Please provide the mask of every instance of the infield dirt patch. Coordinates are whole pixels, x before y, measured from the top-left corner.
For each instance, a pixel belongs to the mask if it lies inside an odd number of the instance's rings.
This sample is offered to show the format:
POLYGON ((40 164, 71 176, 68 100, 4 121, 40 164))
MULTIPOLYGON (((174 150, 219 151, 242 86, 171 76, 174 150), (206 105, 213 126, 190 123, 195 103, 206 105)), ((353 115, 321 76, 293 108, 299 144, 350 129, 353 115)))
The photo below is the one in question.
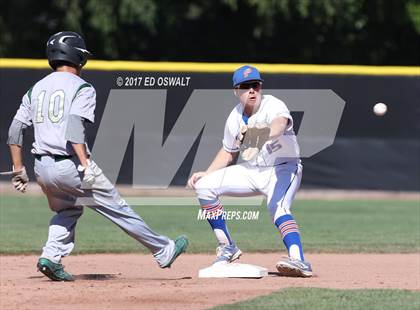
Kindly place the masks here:
POLYGON ((154 309, 203 309, 222 304, 232 303, 266 294, 287 287, 312 287, 346 289, 379 288, 405 289, 420 291, 420 253, 408 254, 307 254, 306 258, 312 263, 316 276, 309 279, 280 277, 276 274, 275 263, 280 257, 278 253, 245 253, 240 262, 260 265, 269 269, 271 276, 261 279, 198 279, 198 270, 209 265, 214 260, 214 255, 198 254, 189 254, 181 256, 173 265, 171 269, 160 269, 151 255, 131 254, 105 254, 70 256, 64 260, 65 268, 76 276, 76 282, 52 282, 36 270, 37 256, 1 256, 0 265, 1 294, 0 309, 154 309))

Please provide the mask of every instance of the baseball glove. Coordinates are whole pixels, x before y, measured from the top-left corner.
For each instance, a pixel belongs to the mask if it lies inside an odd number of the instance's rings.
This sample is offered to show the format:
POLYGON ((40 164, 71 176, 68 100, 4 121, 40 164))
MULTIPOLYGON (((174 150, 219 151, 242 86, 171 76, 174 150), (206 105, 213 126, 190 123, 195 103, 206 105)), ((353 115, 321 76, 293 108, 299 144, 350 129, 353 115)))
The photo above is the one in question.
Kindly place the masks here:
POLYGON ((267 124, 258 124, 254 127, 243 126, 238 136, 238 140, 240 144, 239 147, 241 151, 241 156, 243 160, 248 161, 254 158, 259 152, 266 141, 269 140, 270 129, 267 124))

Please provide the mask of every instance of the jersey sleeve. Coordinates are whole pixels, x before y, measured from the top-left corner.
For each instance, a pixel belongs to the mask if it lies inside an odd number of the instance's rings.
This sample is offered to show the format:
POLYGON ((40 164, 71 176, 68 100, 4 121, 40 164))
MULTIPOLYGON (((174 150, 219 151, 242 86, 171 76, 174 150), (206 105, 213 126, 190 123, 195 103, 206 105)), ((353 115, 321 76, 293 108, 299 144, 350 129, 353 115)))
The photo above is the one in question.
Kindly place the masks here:
POLYGON ((96 105, 96 91, 90 84, 86 83, 81 85, 74 96, 71 106, 69 115, 76 115, 81 117, 87 120, 92 123, 94 122, 94 113, 96 105))
POLYGON ((224 132, 223 142, 223 146, 224 150, 228 152, 233 153, 239 152, 239 149, 236 144, 236 137, 238 133, 239 132, 234 132, 234 131, 231 125, 232 120, 232 116, 229 116, 228 120, 226 122, 224 132))
POLYGON ((268 123, 271 123, 276 118, 280 117, 284 117, 288 119, 289 121, 286 130, 289 130, 293 128, 293 119, 288 108, 287 107, 284 102, 274 97, 272 97, 272 99, 270 103, 270 112, 268 115, 268 123))
POLYGON ((31 105, 31 98, 32 88, 22 97, 22 101, 20 106, 14 118, 15 119, 28 126, 32 126, 31 105))

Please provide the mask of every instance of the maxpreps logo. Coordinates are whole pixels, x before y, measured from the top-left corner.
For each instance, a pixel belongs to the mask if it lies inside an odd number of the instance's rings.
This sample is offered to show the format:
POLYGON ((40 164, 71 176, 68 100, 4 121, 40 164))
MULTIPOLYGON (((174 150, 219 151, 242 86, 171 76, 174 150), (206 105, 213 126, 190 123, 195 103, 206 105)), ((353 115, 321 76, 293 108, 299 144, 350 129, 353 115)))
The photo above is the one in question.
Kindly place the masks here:
POLYGON ((226 211, 219 210, 214 212, 207 212, 206 210, 200 209, 198 211, 197 220, 215 220, 219 218, 220 218, 224 220, 258 220, 259 218, 259 211, 254 211, 250 210, 242 211, 238 210, 226 211))
POLYGON ((252 68, 247 68, 243 73, 243 77, 246 78, 247 78, 252 71, 253 71, 252 68))
MULTIPOLYGON (((133 171, 132 176, 134 186, 146 188, 154 187, 167 189, 192 147, 197 143, 197 147, 191 170, 198 171, 212 160, 211 155, 220 148, 221 129, 225 126, 226 117, 233 108, 225 102, 233 102, 232 89, 195 89, 187 99, 169 133, 164 135, 165 121, 168 93, 167 89, 111 89, 99 126, 92 151, 92 156, 101 167, 111 183, 115 184, 124 161, 126 151, 131 139, 133 147, 133 171), (110 138, 114 143, 113 148, 109 148, 110 138)), ((291 90, 279 89, 269 89, 269 93, 287 103, 289 110, 304 113, 299 128, 295 128, 298 132, 297 138, 303 158, 308 158, 333 144, 345 104, 343 100, 331 90, 321 89, 295 89, 291 90)), ((244 68, 249 80, 255 70, 244 68)))

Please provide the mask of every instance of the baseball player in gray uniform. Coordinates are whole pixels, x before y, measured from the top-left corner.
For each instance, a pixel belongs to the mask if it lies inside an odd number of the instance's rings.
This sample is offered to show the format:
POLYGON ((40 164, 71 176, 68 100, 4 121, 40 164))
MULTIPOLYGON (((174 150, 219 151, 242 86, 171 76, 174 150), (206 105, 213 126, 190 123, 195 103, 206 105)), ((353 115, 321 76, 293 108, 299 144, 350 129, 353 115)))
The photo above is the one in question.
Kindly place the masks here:
POLYGON ((240 101, 230 114, 226 122, 222 147, 206 171, 194 173, 188 181, 189 186, 195 189, 201 206, 215 234, 219 244, 215 263, 228 263, 237 259, 242 253, 231 237, 226 225, 226 221, 223 207, 219 199, 219 195, 228 195, 240 197, 264 194, 267 199, 267 205, 273 224, 277 227, 288 253, 288 258, 279 261, 276 266, 280 274, 287 276, 312 277, 311 265, 304 259, 299 230, 290 210, 295 195, 300 185, 302 173, 302 166, 299 156, 299 149, 293 129, 293 119, 286 105, 280 100, 270 95, 262 95, 262 79, 258 70, 250 66, 243 66, 235 71, 233 75, 233 82, 234 92, 240 101), (239 164, 234 164, 241 149, 243 162, 239 164))
POLYGON ((16 189, 22 192, 26 190, 28 179, 23 163, 21 150, 24 130, 33 125, 35 139, 32 150, 35 160, 34 170, 37 180, 48 200, 50 209, 56 213, 50 221, 48 237, 37 265, 38 269, 49 278, 56 281, 72 281, 74 277, 63 269, 61 258, 70 254, 74 247, 75 226, 83 211, 83 206, 78 204, 77 198, 87 198, 95 202, 87 206, 110 220, 152 252, 160 268, 169 268, 176 258, 185 251, 188 245, 188 239, 184 236, 180 236, 174 240, 153 231, 127 204, 90 156, 85 137, 85 125, 94 122, 96 99, 95 88, 80 77, 82 67, 86 64, 89 53, 81 36, 73 32, 59 32, 48 39, 46 51, 49 63, 54 71, 39 81, 26 93, 9 129, 8 143, 10 148, 13 165, 12 182, 16 189))

